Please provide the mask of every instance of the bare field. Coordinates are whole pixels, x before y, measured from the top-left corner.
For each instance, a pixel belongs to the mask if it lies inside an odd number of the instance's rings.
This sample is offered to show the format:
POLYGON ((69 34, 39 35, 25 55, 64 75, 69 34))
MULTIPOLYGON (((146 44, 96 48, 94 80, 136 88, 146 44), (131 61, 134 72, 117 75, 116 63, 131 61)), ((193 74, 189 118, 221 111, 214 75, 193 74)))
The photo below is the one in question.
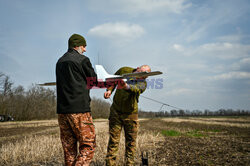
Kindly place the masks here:
MULTIPOLYGON (((149 156, 149 165, 233 165, 250 165, 250 117, 244 117, 242 118, 173 118, 151 119, 144 119, 140 121, 140 128, 138 136, 136 160, 138 166, 141 162, 141 152, 148 152, 149 156)), ((59 130, 57 120, 41 120, 43 121, 11 122, 0 123, 0 165, 30 165, 34 166, 47 165, 45 166, 63 165, 63 154, 59 137, 59 130)), ((108 121, 104 119, 94 119, 97 138, 97 145, 92 165, 100 166, 105 164, 105 158, 108 139, 108 121)), ((119 157, 117 163, 121 166, 124 162, 124 137, 122 137, 120 145, 119 157)))

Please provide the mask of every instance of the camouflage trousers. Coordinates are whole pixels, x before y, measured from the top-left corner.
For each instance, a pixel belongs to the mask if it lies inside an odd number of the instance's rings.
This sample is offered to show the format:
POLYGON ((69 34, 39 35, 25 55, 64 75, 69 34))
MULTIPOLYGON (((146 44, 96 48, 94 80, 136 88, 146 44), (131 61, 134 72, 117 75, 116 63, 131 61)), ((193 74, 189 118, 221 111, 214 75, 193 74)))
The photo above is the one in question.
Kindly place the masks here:
POLYGON ((90 112, 86 112, 88 113, 66 114, 58 114, 58 119, 60 130, 60 134, 62 145, 64 151, 65 165, 68 166, 89 166, 90 163, 94 155, 95 143, 95 130, 90 112), (79 153, 78 155, 77 148, 77 142, 79 142, 79 153))
MULTIPOLYGON (((111 110, 109 120, 109 134, 110 136, 107 150, 106 163, 107 166, 111 166, 116 165, 116 158, 118 150, 121 132, 123 127, 124 128, 125 136, 125 149, 126 147, 125 156, 126 164, 127 166, 134 165, 134 159, 136 151, 136 141, 139 124, 138 121, 138 114, 133 114, 129 115, 119 114, 111 107, 111 110)), ((120 165, 122 164, 117 164, 120 165)))

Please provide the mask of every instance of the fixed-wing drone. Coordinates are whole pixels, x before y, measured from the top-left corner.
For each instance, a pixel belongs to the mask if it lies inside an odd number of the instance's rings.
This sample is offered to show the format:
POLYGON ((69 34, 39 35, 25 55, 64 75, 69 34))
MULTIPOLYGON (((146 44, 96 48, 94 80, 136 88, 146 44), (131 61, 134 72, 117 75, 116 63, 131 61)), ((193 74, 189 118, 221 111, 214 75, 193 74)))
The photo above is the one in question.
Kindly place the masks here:
POLYGON ((98 81, 104 81, 104 82, 120 80, 122 79, 123 81, 127 81, 128 78, 138 78, 152 76, 161 74, 163 73, 159 71, 149 72, 145 72, 129 73, 121 75, 112 75, 107 73, 105 69, 104 69, 102 65, 95 65, 96 70, 97 74, 98 81))
MULTIPOLYGON (((97 74, 98 82, 114 82, 112 81, 122 80, 126 82, 128 79, 129 78, 138 78, 151 76, 158 75, 162 74, 162 72, 158 71, 149 72, 145 72, 129 73, 121 75, 114 75, 108 74, 102 65, 95 65, 96 72, 97 74)), ((39 84, 37 85, 44 86, 52 86, 56 85, 56 82, 46 82, 48 83, 39 84)))

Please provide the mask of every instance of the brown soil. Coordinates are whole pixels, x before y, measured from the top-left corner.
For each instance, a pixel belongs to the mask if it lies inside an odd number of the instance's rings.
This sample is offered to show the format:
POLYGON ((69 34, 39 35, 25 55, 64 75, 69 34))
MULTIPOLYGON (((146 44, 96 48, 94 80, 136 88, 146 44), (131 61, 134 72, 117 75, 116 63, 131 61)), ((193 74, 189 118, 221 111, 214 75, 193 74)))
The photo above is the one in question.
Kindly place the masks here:
POLYGON ((157 148, 157 157, 160 165, 250 165, 250 132, 249 128, 245 128, 207 124, 194 123, 188 122, 167 122, 160 119, 151 119, 153 120, 141 121, 141 132, 151 130, 155 132, 160 132, 164 130, 174 130, 179 131, 182 133, 193 130, 205 133, 204 136, 199 137, 183 135, 179 136, 166 136, 164 141, 158 143, 157 148))

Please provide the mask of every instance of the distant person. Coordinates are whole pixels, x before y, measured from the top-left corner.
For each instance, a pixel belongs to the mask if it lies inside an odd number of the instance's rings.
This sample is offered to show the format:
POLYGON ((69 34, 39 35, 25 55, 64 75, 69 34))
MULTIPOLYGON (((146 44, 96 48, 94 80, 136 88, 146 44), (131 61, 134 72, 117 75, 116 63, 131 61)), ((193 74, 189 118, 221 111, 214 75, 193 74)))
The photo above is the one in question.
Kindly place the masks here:
POLYGON ((68 166, 82 165, 87 166, 89 165, 94 155, 95 145, 95 131, 92 119, 90 107, 90 101, 89 90, 87 87, 87 78, 96 78, 96 74, 88 57, 84 56, 83 53, 86 52, 86 41, 84 37, 77 34, 73 34, 68 41, 68 50, 58 61, 56 65, 56 74, 57 96, 57 107, 58 119, 60 130, 60 134, 62 145, 64 151, 65 165, 68 166), (79 142, 79 156, 77 153, 77 142, 79 142))
MULTIPOLYGON (((111 94, 116 87, 116 92, 113 99, 113 102, 110 109, 109 124, 109 141, 107 150, 106 163, 107 166, 111 166, 116 165, 116 160, 122 128, 124 128, 125 134, 125 141, 126 150, 125 154, 126 160, 126 166, 134 165, 134 159, 136 151, 136 140, 139 126, 138 121, 138 102, 140 94, 144 92, 147 86, 146 82, 145 78, 146 77, 134 80, 130 80, 126 83, 122 81, 117 85, 116 84, 108 88, 104 95, 104 99, 110 98, 111 94)), ((147 64, 142 66, 135 69, 130 67, 123 67, 118 70, 114 75, 120 75, 128 73, 139 72, 146 72, 144 71, 150 72, 151 70, 147 64)))

